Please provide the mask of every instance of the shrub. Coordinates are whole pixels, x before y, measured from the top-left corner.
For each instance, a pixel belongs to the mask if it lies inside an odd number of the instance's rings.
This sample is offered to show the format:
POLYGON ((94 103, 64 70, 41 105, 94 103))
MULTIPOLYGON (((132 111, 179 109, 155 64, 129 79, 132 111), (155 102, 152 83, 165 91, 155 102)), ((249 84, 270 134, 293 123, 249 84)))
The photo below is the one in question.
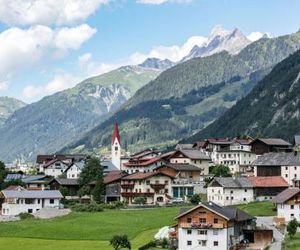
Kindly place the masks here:
POLYGON ((294 219, 290 221, 287 226, 287 230, 288 234, 290 237, 291 238, 295 235, 297 231, 298 223, 296 220, 297 219, 294 219))
POLYGON ((154 247, 156 247, 156 242, 154 241, 150 241, 150 242, 138 248, 138 250, 145 250, 150 249, 154 247))
POLYGON ((116 250, 118 250, 122 248, 125 248, 130 250, 131 248, 131 244, 129 240, 128 241, 128 236, 126 235, 114 235, 110 241, 110 245, 116 250))
POLYGON ((103 210, 103 206, 94 202, 93 202, 89 204, 82 204, 78 203, 71 206, 70 207, 73 211, 78 212, 102 212, 103 210))
POLYGON ((24 213, 21 213, 17 216, 22 220, 35 218, 34 217, 33 215, 29 213, 23 212, 24 213))
POLYGON ((124 208, 125 206, 125 204, 123 202, 118 201, 108 204, 103 204, 103 208, 108 209, 117 209, 124 208))
POLYGON ((198 205, 201 200, 201 198, 199 194, 195 194, 190 198, 190 202, 195 205, 198 205))
POLYGON ((143 205, 146 204, 147 198, 145 197, 138 197, 134 199, 134 203, 137 204, 143 205))

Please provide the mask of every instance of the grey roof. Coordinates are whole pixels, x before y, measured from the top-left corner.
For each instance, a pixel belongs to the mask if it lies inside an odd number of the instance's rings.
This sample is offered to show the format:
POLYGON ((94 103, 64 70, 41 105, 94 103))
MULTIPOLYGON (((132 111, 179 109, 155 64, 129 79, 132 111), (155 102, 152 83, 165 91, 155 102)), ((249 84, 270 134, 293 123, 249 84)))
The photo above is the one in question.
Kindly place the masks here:
POLYGON ((292 145, 288 142, 280 138, 257 138, 256 140, 252 141, 252 143, 257 140, 259 140, 263 142, 268 145, 277 146, 290 146, 292 145))
MULTIPOLYGON (((177 171, 201 171, 201 168, 196 166, 192 164, 173 164, 170 163, 166 164, 166 166, 171 168, 177 171)), ((162 167, 164 166, 163 164, 162 167)))
POLYGON ((299 193, 300 193, 300 189, 295 187, 290 187, 292 188, 288 188, 283 191, 273 198, 272 202, 275 203, 283 203, 299 193))
POLYGON ((193 159, 194 159, 211 160, 209 156, 208 156, 204 153, 198 150, 194 149, 180 149, 182 150, 178 150, 183 154, 186 155, 188 158, 193 159))
POLYGON ((63 198, 62 194, 57 190, 23 190, 19 191, 13 190, 3 190, 2 193, 6 198, 63 198))
POLYGON ((106 172, 115 171, 120 170, 109 160, 104 160, 102 161, 101 162, 101 166, 103 167, 103 171, 106 172))
POLYGON ((229 188, 252 188, 253 186, 249 179, 245 177, 239 177, 235 178, 229 177, 215 177, 214 180, 213 182, 212 180, 211 185, 215 181, 219 183, 222 187, 229 188))
POLYGON ((176 150, 183 149, 192 149, 194 144, 177 144, 175 148, 176 150))
POLYGON ((79 185, 78 180, 79 179, 69 179, 59 178, 55 178, 57 179, 53 179, 55 180, 61 185, 66 185, 64 186, 71 185, 79 185))
POLYGON ((7 174, 6 179, 5 177, 5 181, 20 180, 24 178, 25 176, 22 174, 7 174))
POLYGON ((218 205, 212 202, 201 202, 199 205, 191 209, 188 209, 184 208, 180 210, 180 214, 175 218, 180 218, 182 215, 187 214, 202 206, 207 208, 221 215, 229 220, 242 221, 251 220, 255 218, 251 215, 235 207, 228 206, 224 207, 218 205))
POLYGON ((300 153, 293 152, 289 153, 282 152, 280 153, 267 153, 260 156, 254 161, 251 164, 251 165, 256 166, 300 166, 300 153))
POLYGON ((25 183, 30 183, 45 182, 49 181, 48 177, 49 179, 50 177, 46 175, 30 175, 32 176, 28 176, 25 178, 21 180, 25 183))

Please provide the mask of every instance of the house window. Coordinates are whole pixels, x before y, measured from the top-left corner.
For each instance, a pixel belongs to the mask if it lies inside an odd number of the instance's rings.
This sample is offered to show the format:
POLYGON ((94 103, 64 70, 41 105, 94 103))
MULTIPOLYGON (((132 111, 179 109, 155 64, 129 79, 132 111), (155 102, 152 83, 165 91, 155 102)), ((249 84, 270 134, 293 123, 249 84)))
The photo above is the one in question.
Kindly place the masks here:
POLYGON ((247 189, 245 189, 245 192, 247 192, 247 189))
POLYGON ((214 241, 213 244, 214 246, 218 246, 218 241, 214 241))
POLYGON ((118 147, 116 145, 115 150, 116 151, 118 151, 118 147))
POLYGON ((285 177, 288 178, 288 174, 285 174, 285 177))
POLYGON ((233 194, 233 191, 231 189, 230 193, 233 194))
POLYGON ((206 218, 200 218, 199 221, 199 223, 204 223, 202 224, 206 223, 206 218))
POLYGON ((190 229, 188 229, 187 232, 187 234, 192 234, 192 230, 190 229))
POLYGON ((147 189, 147 193, 150 193, 150 189, 147 189))
POLYGON ((165 184, 168 185, 168 180, 165 180, 165 184))
POLYGON ((288 167, 284 168, 287 170, 288 170, 288 167))
POLYGON ((218 235, 218 230, 217 229, 213 229, 213 235, 218 235))
POLYGON ((207 245, 207 241, 205 240, 200 240, 199 239, 198 244, 202 246, 206 246, 207 245))
POLYGON ((235 197, 231 197, 231 200, 235 199, 233 198, 235 197))
POLYGON ((146 183, 148 186, 150 184, 150 180, 147 180, 146 183))
POLYGON ((28 213, 32 213, 34 211, 32 209, 28 209, 28 213))
POLYGON ((214 224, 217 224, 218 222, 218 218, 214 218, 214 224))
POLYGON ((246 198, 243 198, 243 201, 246 201, 246 198))
POLYGON ((190 246, 192 245, 192 241, 187 241, 187 245, 190 246))
POLYGON ((52 204, 54 204, 54 199, 50 199, 49 203, 52 204))
POLYGON ((187 218, 187 223, 191 223, 192 222, 192 218, 187 218))
POLYGON ((38 204, 40 204, 40 199, 36 200, 38 201, 38 204))
POLYGON ((207 235, 207 230, 198 230, 198 235, 207 235))
POLYGON ((226 200, 229 200, 229 197, 227 195, 226 200))
POLYGON ((294 205, 291 205, 290 208, 293 209, 294 209, 294 205))
POLYGON ((168 193, 168 189, 165 189, 165 193, 167 194, 168 193))
POLYGON ((294 214, 291 214, 291 218, 294 218, 294 214))

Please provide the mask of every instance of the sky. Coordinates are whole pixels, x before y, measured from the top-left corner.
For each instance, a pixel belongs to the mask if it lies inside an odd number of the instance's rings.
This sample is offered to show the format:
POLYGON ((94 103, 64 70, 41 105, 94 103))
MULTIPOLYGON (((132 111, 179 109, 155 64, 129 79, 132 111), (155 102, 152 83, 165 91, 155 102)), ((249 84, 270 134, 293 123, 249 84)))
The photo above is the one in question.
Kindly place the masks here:
POLYGON ((202 44, 203 37, 207 37, 215 25, 221 25, 225 28, 231 30, 237 28, 254 41, 266 32, 274 37, 298 31, 300 27, 300 0, 162 0, 0 0, 0 96, 11 96, 29 103, 35 102, 45 96, 72 87, 85 78, 107 72, 123 65, 139 64, 148 57, 167 58, 174 61, 179 60, 196 44, 202 44))

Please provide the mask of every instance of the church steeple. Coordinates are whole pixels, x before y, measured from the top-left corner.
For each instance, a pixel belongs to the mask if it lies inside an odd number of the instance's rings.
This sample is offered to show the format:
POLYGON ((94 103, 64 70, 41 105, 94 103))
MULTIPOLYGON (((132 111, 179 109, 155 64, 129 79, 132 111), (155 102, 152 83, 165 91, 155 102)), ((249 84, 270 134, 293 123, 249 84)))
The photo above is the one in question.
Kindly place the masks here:
POLYGON ((114 165, 119 169, 121 169, 121 137, 120 137, 118 125, 117 121, 116 119, 114 126, 114 128, 112 134, 111 154, 111 160, 114 165))
POLYGON ((114 144, 116 139, 118 140, 119 144, 121 144, 120 136, 119 131, 117 120, 115 120, 114 129, 113 128, 112 139, 112 144, 114 144))

